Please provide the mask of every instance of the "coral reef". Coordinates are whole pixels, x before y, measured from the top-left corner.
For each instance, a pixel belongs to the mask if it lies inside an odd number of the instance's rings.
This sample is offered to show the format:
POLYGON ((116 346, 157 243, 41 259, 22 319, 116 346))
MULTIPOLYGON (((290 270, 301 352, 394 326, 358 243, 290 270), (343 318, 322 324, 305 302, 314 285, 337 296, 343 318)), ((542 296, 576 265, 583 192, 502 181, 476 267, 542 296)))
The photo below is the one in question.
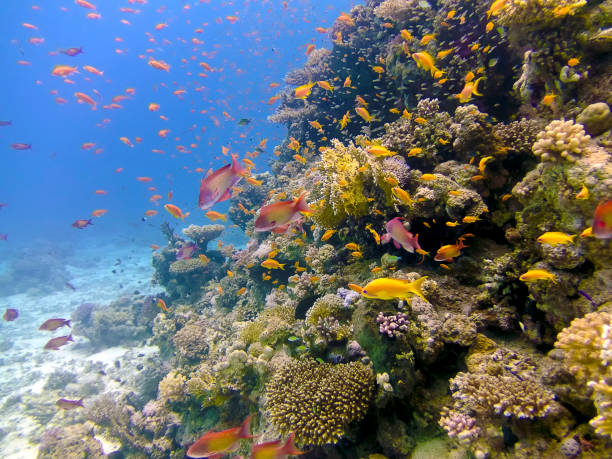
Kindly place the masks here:
POLYGON ((291 360, 275 373, 266 387, 266 408, 272 422, 283 434, 294 433, 296 442, 303 444, 320 445, 337 442, 344 434, 348 424, 363 417, 368 407, 373 390, 374 378, 372 370, 360 363, 338 364, 320 364, 313 360, 291 360))
POLYGON ((546 126, 545 130, 541 132, 537 135, 537 140, 533 145, 533 151, 535 155, 540 157, 544 161, 556 161, 563 159, 570 161, 576 161, 577 157, 583 154, 590 137, 591 136, 585 134, 583 126, 575 123, 571 120, 565 121, 555 120, 546 126))

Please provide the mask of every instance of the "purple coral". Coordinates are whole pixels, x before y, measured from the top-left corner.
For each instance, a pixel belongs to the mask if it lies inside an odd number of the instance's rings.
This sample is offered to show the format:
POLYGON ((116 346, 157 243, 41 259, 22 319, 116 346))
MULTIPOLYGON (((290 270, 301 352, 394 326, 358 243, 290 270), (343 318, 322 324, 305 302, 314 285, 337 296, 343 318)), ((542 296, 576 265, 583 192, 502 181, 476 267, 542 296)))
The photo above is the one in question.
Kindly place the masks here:
POLYGON ((444 410, 439 422, 440 426, 446 430, 449 437, 453 438, 457 438, 460 442, 469 444, 480 436, 480 428, 475 424, 476 420, 472 417, 460 412, 453 410, 444 410))
POLYGON ((408 319, 407 315, 401 312, 394 315, 387 316, 380 312, 379 311, 376 321, 379 326, 379 330, 381 334, 386 335, 390 338, 394 338, 402 336, 408 329, 408 319))
POLYGON ((344 301, 343 302, 343 306, 347 308, 356 300, 360 297, 360 294, 352 290, 343 288, 339 288, 337 291, 337 295, 341 297, 344 301))

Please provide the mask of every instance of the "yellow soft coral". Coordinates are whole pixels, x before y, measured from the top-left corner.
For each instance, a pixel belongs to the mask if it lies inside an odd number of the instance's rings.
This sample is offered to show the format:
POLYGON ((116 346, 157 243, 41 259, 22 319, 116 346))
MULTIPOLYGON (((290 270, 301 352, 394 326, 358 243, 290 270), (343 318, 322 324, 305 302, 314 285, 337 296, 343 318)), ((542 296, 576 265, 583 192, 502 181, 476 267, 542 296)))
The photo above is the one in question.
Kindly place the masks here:
POLYGON ((337 226, 348 216, 358 218, 369 214, 369 201, 392 203, 392 188, 397 185, 398 177, 394 176, 393 171, 386 170, 384 158, 379 158, 369 154, 362 148, 351 142, 346 146, 336 139, 332 139, 332 146, 323 150, 321 158, 316 167, 320 179, 316 184, 313 196, 318 201, 313 205, 317 208, 313 218, 323 228, 333 228, 337 226), (382 190, 384 196, 378 196, 382 190))

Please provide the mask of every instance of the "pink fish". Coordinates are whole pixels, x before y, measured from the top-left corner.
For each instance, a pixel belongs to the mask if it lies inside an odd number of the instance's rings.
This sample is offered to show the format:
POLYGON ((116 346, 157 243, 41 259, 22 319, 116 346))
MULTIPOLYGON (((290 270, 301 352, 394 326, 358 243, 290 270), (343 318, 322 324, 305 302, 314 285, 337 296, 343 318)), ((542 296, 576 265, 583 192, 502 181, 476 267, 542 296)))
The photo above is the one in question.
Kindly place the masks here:
POLYGON ((198 245, 193 243, 189 243, 180 248, 176 256, 177 260, 182 259, 188 259, 192 257, 195 251, 199 249, 198 245))
POLYGON ((69 341, 73 342, 74 341, 71 335, 70 333, 70 335, 57 337, 51 339, 45 344, 44 349, 47 350, 59 350, 60 347, 66 345, 69 341))
POLYGON ((251 416, 248 416, 241 426, 229 429, 219 432, 208 432, 198 439, 187 451, 186 456, 193 458, 202 458, 221 457, 225 454, 237 449, 241 439, 255 438, 249 434, 251 416))
POLYGON ((83 397, 79 400, 72 400, 61 398, 56 402, 56 406, 59 408, 66 410, 71 410, 75 409, 79 407, 84 407, 83 402, 83 397))
POLYGON ((200 209, 205 210, 210 208, 218 202, 224 201, 230 198, 232 194, 231 187, 237 184, 242 177, 248 171, 237 161, 235 155, 232 158, 232 164, 228 164, 219 169, 201 181, 198 203, 200 209))
POLYGON ((262 443, 253 445, 251 452, 251 459, 283 459, 290 455, 299 455, 304 454, 304 452, 296 449, 293 439, 295 434, 291 433, 285 444, 281 446, 281 441, 279 440, 262 443))
POLYGON ((10 147, 16 150, 30 150, 32 149, 31 144, 21 143, 13 143, 10 147))
POLYGON ((255 223, 255 231, 261 232, 266 231, 283 232, 287 229, 289 224, 297 221, 302 218, 301 212, 312 212, 312 210, 305 201, 306 193, 302 193, 297 199, 293 200, 279 202, 264 206, 260 209, 260 213, 255 223))
POLYGON ((382 244, 385 244, 392 240, 395 247, 399 249, 400 247, 413 254, 415 250, 421 250, 418 240, 418 235, 414 236, 411 232, 407 231, 403 225, 401 216, 388 221, 385 226, 387 231, 381 238, 382 244))
POLYGON ((8 237, 8 235, 6 234, 1 234, 0 232, 0 240, 2 240, 7 241, 8 237))
POLYGON ((74 48, 62 49, 58 51, 69 56, 75 56, 84 52, 82 48, 78 48, 72 47, 74 48))
POLYGON ((3 319, 8 322, 9 321, 13 321, 17 318, 19 314, 17 309, 9 308, 4 312, 3 319))
POLYGON ((42 324, 39 328, 39 330, 42 330, 53 331, 63 326, 67 326, 70 327, 70 320, 68 320, 60 318, 51 318, 53 319, 49 319, 42 324))

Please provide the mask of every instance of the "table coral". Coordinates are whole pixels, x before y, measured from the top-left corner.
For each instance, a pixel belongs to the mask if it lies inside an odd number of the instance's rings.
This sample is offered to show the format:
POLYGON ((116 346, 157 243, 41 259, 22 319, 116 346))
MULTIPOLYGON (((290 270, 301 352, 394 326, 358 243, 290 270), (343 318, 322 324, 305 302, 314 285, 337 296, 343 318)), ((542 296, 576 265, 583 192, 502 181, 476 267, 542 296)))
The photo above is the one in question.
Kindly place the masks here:
POLYGON ((542 161, 557 161, 561 158, 571 162, 575 162, 578 157, 584 154, 590 136, 585 134, 583 126, 571 120, 566 121, 560 120, 554 120, 546 126, 545 130, 538 133, 537 140, 533 146, 533 153, 541 158, 542 161))
POLYGON ((374 375, 371 368, 356 362, 335 365, 329 364, 320 364, 313 360, 299 360, 291 359, 275 373, 266 387, 266 409, 273 424, 284 434, 294 432, 296 442, 301 444, 320 445, 337 442, 344 434, 348 424, 363 417, 367 411, 374 387, 374 375))
POLYGON ((208 242, 220 236, 226 228, 222 225, 218 224, 214 225, 206 225, 200 226, 192 224, 182 230, 183 234, 191 239, 196 243, 197 243, 201 250, 206 250, 208 242))

